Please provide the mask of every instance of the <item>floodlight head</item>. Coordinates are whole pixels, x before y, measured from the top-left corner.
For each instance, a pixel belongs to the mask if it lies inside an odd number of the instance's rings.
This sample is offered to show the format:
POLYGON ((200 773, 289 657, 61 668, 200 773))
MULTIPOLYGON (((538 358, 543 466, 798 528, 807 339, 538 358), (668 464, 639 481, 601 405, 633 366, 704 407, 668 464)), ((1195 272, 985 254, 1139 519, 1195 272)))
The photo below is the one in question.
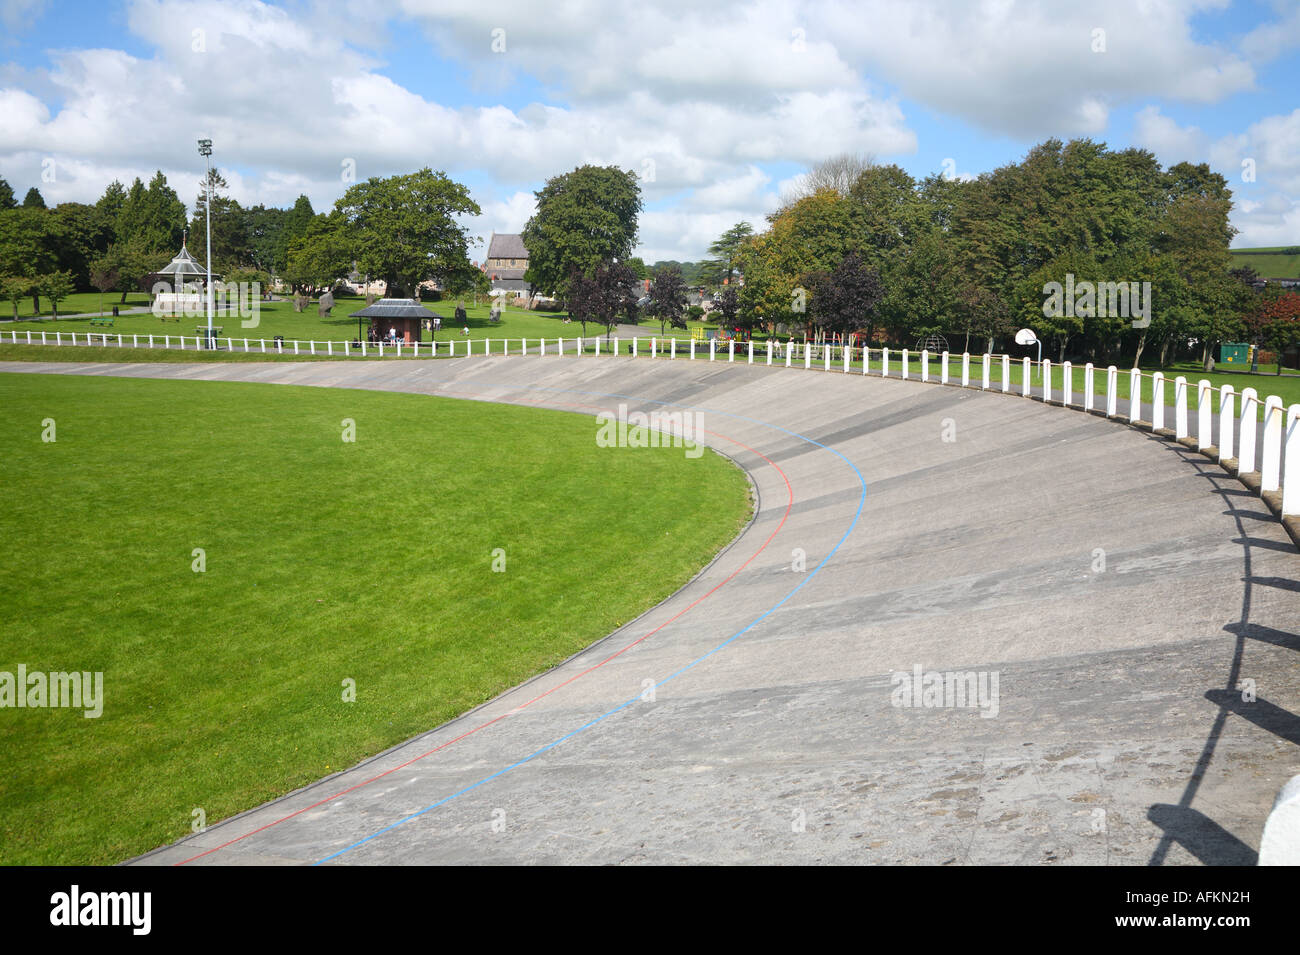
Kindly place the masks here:
POLYGON ((1026 346, 1035 344, 1037 340, 1035 333, 1031 329, 1023 328, 1015 334, 1015 343, 1026 346))
POLYGON ((199 154, 205 156, 210 156, 212 153, 212 141, 209 139, 198 139, 199 154))

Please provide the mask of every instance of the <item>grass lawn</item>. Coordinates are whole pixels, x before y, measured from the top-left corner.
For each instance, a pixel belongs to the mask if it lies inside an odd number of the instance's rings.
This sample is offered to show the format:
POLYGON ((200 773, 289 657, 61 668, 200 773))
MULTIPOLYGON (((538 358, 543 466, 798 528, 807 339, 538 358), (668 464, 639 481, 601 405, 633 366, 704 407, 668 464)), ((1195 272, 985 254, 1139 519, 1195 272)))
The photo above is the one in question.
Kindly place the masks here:
POLYGON ((197 807, 210 824, 343 768, 465 711, 601 638, 682 585, 740 530, 752 508, 745 475, 718 454, 689 460, 680 449, 598 449, 593 418, 567 413, 413 395, 236 383, 180 382, 0 374, 5 491, 0 511, 0 672, 103 671, 105 707, 97 720, 71 709, 0 709, 0 862, 10 864, 112 863, 186 835, 197 807), (57 441, 41 441, 44 419, 54 419, 57 441), (344 418, 355 420, 355 443, 342 441, 344 418), (343 702, 343 680, 355 680, 356 702, 343 702), (505 550, 505 572, 491 569, 495 548, 505 550), (195 573, 193 549, 205 549, 206 570, 195 573))
POLYGON ((1250 267, 1262 277, 1275 278, 1300 278, 1300 254, 1282 255, 1284 247, 1261 247, 1252 251, 1270 254, 1254 255, 1240 254, 1242 250, 1229 250, 1232 261, 1233 268, 1250 267))

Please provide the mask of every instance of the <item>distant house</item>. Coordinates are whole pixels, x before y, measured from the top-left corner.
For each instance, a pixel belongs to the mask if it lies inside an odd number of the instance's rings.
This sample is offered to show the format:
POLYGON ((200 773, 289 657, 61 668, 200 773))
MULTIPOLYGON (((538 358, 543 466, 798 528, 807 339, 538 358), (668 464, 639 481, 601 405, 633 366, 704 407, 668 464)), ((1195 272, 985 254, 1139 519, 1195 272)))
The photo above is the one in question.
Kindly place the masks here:
POLYGON ((493 292, 502 291, 512 295, 525 296, 529 295, 529 286, 524 276, 529 264, 529 254, 519 234, 494 234, 490 238, 484 270, 490 281, 493 292))

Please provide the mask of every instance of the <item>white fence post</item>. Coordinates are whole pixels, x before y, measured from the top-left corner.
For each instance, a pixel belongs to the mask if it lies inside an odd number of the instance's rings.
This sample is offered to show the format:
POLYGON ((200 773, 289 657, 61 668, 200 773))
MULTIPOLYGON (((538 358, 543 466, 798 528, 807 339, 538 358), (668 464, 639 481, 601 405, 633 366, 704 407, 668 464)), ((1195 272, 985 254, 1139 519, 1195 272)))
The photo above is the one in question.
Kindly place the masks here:
POLYGON ((773 342, 771 338, 769 338, 766 343, 766 363, 768 366, 772 366, 773 350, 773 342))
POLYGON ((709 359, 711 362, 716 360, 716 339, 711 338, 709 341, 709 359))
POLYGON ((804 358, 804 367, 807 369, 811 367, 811 358, 812 354, 810 345, 806 340, 803 344, 804 358))
POLYGON ((1032 389, 1031 372, 1031 363, 1028 357, 1022 358, 1022 395, 1030 398, 1032 389))
POLYGON ((1218 460, 1222 462, 1232 457, 1234 453, 1234 426, 1235 422, 1234 405, 1234 390, 1232 384, 1226 384, 1220 387, 1218 460))
POLYGON ((1052 364, 1050 359, 1045 359, 1042 363, 1042 398, 1045 403, 1050 403, 1052 395, 1052 364))
POLYGON ((982 360, 982 389, 986 391, 990 389, 991 379, 991 365, 992 357, 990 353, 984 353, 982 360))
POLYGON ((824 371, 830 371, 831 355, 832 347, 828 344, 823 344, 824 371))
POLYGON ((747 343, 748 351, 747 363, 752 365, 754 357, 754 344, 751 338, 747 343))
POLYGON ((1198 423, 1197 450, 1203 450, 1211 445, 1212 429, 1212 387, 1210 381, 1201 378, 1198 382, 1198 423))
POLYGON ((1002 356, 1001 391, 1004 393, 1009 393, 1011 384, 1010 381, 1010 357, 1005 352, 1002 356))
POLYGON ((1152 424, 1153 432, 1165 429, 1165 403, 1164 399, 1166 379, 1162 372, 1156 371, 1152 377, 1152 424))
POLYGON ((969 378, 970 356, 968 352, 963 352, 962 367, 962 387, 964 388, 969 386, 969 378))
POLYGON ((901 378, 906 381, 909 377, 909 349, 902 349, 901 354, 901 378))
POLYGON ((1129 423, 1135 423, 1140 419, 1141 405, 1141 371, 1135 367, 1130 370, 1130 394, 1129 423))
POLYGON ((941 367, 940 370, 940 378, 941 384, 947 384, 949 379, 949 354, 946 350, 941 353, 940 358, 941 367))
MULTIPOLYGON (((676 342, 677 340, 674 336, 670 343, 670 358, 675 360, 676 356, 676 342)), ((752 360, 752 342, 751 344, 751 362, 752 360)))
POLYGON ((690 360, 695 360, 696 354, 696 340, 693 336, 690 342, 690 355, 689 353, 690 360))
POLYGON ((928 383, 929 379, 929 364, 930 356, 927 348, 921 351, 921 379, 923 383, 928 383))
POLYGON ((850 369, 853 347, 850 345, 844 345, 841 350, 842 364, 842 369, 843 373, 848 373, 850 369))
POLYGON ((1257 392, 1252 388, 1246 387, 1241 394, 1240 426, 1238 460, 1238 476, 1256 471, 1255 463, 1258 404, 1257 392))
POLYGON ((1069 407, 1073 401, 1073 386, 1072 377, 1073 369, 1071 361, 1065 361, 1062 365, 1062 406, 1069 407))
POLYGON ((734 339, 728 341, 728 363, 734 363, 734 343, 735 345, 734 339))
POLYGON ((1280 466, 1283 435, 1283 418, 1284 410, 1280 397, 1271 394, 1264 401, 1264 423, 1262 437, 1261 492, 1276 492, 1280 486, 1280 466))
POLYGON ((885 346, 882 350, 882 377, 889 377, 889 348, 885 346))
POLYGON ((1178 375, 1175 379, 1175 437, 1179 440, 1188 437, 1188 399, 1186 378, 1178 375))
POLYGON ((1117 367, 1112 365, 1107 367, 1107 417, 1112 418, 1116 416, 1117 412, 1117 367))
POLYGON ((785 364, 787 368, 791 367, 793 351, 793 340, 786 342, 785 349, 785 364))
POLYGON ((1300 404, 1292 404, 1288 410, 1285 439, 1285 466, 1286 482, 1283 488, 1281 510, 1283 517, 1300 514, 1300 404))

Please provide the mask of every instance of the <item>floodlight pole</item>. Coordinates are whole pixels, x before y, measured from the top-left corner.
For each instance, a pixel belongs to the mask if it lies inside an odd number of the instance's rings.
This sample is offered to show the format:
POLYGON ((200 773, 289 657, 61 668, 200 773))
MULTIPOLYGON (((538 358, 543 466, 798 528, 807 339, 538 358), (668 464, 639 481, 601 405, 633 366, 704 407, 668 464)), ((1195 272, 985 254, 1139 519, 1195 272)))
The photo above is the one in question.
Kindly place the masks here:
POLYGON ((213 322, 213 311, 211 265, 211 244, 210 221, 211 193, 211 169, 210 158, 212 151, 212 144, 210 139, 200 139, 198 143, 200 154, 204 156, 206 165, 205 190, 206 269, 207 273, 205 293, 208 333, 208 347, 212 348, 213 336, 212 328, 213 322))

